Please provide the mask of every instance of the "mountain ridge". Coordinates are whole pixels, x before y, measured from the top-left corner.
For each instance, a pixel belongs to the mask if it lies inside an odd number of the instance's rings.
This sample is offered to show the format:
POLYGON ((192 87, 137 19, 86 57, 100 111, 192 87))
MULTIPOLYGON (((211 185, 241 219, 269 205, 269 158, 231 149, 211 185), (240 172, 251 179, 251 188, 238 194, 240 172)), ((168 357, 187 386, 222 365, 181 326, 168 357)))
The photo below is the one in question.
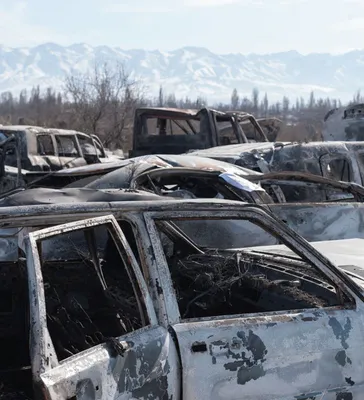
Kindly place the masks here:
POLYGON ((100 46, 92 46, 85 43, 77 43, 67 46, 63 46, 50 42, 32 47, 8 47, 0 44, 0 92, 10 91, 17 95, 21 89, 28 89, 39 84, 42 89, 50 86, 57 90, 61 89, 64 77, 68 74, 85 72, 97 63, 106 62, 111 63, 122 62, 131 76, 141 80, 150 96, 156 96, 161 85, 166 93, 173 93, 178 97, 205 97, 210 103, 219 102, 229 102, 232 91, 236 87, 241 98, 250 95, 253 88, 258 88, 262 96, 266 91, 270 101, 281 100, 284 95, 293 101, 300 97, 308 98, 310 92, 314 91, 316 97, 339 98, 343 101, 350 100, 355 92, 364 86, 364 79, 360 77, 364 72, 364 50, 354 50, 341 54, 318 53, 302 54, 295 50, 276 53, 259 54, 253 53, 247 54, 239 53, 217 54, 204 47, 187 46, 170 51, 135 49, 124 50, 120 47, 100 46))

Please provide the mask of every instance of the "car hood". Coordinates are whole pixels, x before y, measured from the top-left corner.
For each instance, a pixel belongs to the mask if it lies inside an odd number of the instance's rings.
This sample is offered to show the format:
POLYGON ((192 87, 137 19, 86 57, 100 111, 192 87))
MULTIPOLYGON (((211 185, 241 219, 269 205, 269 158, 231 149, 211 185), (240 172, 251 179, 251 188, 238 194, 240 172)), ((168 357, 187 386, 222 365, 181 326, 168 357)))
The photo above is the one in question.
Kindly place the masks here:
MULTIPOLYGON (((223 160, 224 159, 239 159, 241 154, 245 153, 249 153, 254 150, 256 150, 260 152, 265 151, 272 150, 275 144, 271 142, 253 142, 251 143, 245 143, 230 145, 213 147, 211 148, 199 150, 195 150, 188 153, 190 155, 205 157, 210 157, 219 159, 223 160)), ((283 145, 287 145, 292 142, 279 142, 283 145)))

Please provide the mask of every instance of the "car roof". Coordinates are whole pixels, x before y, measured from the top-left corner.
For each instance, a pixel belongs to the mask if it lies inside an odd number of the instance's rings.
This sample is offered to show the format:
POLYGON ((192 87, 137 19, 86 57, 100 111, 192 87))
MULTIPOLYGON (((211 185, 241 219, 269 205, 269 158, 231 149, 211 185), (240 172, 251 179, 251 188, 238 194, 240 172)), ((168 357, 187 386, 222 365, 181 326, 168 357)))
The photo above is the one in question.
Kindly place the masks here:
POLYGON ((60 135, 72 135, 79 134, 87 136, 91 136, 86 133, 73 130, 60 129, 56 128, 49 128, 37 126, 25 125, 5 125, 1 126, 0 127, 0 132, 8 131, 9 132, 15 132, 13 133, 27 131, 37 133, 52 133, 60 135))

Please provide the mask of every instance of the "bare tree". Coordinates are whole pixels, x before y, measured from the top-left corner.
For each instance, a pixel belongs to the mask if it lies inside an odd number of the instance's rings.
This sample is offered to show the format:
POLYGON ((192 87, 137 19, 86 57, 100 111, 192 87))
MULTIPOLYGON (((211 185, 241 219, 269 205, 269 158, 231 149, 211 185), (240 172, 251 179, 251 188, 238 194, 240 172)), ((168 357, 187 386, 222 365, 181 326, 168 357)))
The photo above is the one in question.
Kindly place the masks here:
POLYGON ((231 97, 231 109, 233 110, 237 110, 239 105, 239 101, 240 101, 238 93, 236 88, 234 88, 231 97))
POLYGON ((264 115, 266 118, 268 114, 269 104, 268 97, 267 93, 265 93, 263 101, 264 115))
POLYGON ((253 108, 253 112, 256 116, 258 114, 259 106, 259 90, 256 88, 254 88, 252 92, 252 98, 253 108))
POLYGON ((106 63, 102 65, 95 65, 93 71, 87 73, 74 76, 67 76, 65 80, 65 95, 68 100, 74 127, 79 130, 89 133, 97 134, 101 139, 105 146, 120 147, 128 141, 127 137, 130 132, 134 111, 142 97, 141 89, 137 82, 132 80, 122 64, 117 64, 115 68, 110 68, 106 63))
POLYGON ((160 107, 164 107, 164 92, 162 86, 160 86, 158 98, 158 106, 160 107))

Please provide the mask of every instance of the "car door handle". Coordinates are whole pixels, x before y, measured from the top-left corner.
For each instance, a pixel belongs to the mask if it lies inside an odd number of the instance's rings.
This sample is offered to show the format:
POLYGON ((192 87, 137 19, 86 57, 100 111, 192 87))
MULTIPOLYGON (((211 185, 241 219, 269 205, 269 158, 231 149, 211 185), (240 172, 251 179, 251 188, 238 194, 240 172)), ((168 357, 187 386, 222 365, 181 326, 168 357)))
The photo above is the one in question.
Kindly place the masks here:
POLYGON ((105 343, 111 351, 113 357, 122 356, 122 358, 125 354, 130 348, 129 344, 125 341, 120 341, 113 337, 112 337, 105 339, 105 343))
POLYGON ((195 353, 198 352, 206 352, 207 350, 207 346, 205 342, 194 342, 191 347, 191 351, 195 353))

